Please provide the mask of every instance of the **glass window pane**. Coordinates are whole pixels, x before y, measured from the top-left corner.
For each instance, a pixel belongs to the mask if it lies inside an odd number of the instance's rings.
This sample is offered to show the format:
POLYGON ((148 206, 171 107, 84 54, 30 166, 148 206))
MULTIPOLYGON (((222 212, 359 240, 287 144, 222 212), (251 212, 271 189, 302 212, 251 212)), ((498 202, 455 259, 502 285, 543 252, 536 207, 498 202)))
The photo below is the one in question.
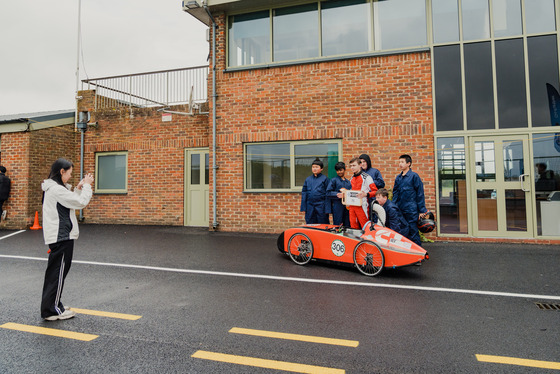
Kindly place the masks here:
POLYGON ((509 189, 505 190, 506 204, 506 223, 507 231, 527 231, 527 220, 526 203, 525 192, 520 189, 509 189))
POLYGON ((478 230, 498 231, 497 208, 497 191, 493 189, 477 189, 477 202, 478 224, 478 230))
POLYGON ((556 30, 555 23, 555 13, 554 0, 525 0, 526 33, 537 33, 552 32, 556 30))
POLYGON ((205 184, 208 185, 209 183, 209 153, 206 153, 205 156, 205 184))
POLYGON ((126 190, 126 155, 98 155, 97 174, 97 189, 102 190, 126 190))
POLYGON ((480 129, 495 129, 494 108, 493 82, 491 47, 490 42, 484 42, 482 43, 464 44, 465 78, 467 122, 467 129, 471 130, 480 129))
POLYGON ((333 143, 329 144, 312 143, 310 144, 295 145, 294 148, 295 176, 295 182, 296 186, 303 186, 305 180, 311 173, 311 166, 313 161, 318 158, 323 162, 324 166, 322 173, 331 179, 337 175, 333 167, 339 159, 338 144, 333 143))
POLYGON ((436 114, 436 123, 438 131, 442 131, 463 130, 463 107, 462 102, 461 63, 460 48, 458 44, 450 46, 434 47, 434 51, 433 55, 434 61, 434 80, 435 92, 436 114))
POLYGON ((502 37, 518 35, 522 34, 521 2, 521 1, 522 0, 492 0, 494 37, 502 37))
POLYGON ((475 142, 475 162, 476 182, 491 182, 496 181, 496 175, 495 154, 494 150, 495 146, 493 141, 483 141, 479 142, 475 142))
POLYGON ((533 156, 535 164, 535 202, 537 214, 537 223, 538 235, 549 236, 560 236, 560 202, 556 194, 560 194, 560 132, 555 133, 533 134, 533 156))
POLYGON ((441 233, 460 234, 466 234, 468 230, 467 207, 466 170, 464 141, 462 137, 456 137, 452 138, 438 138, 437 143, 438 175, 439 191, 439 221, 441 233))
POLYGON ((308 4, 306 5, 276 9, 273 12, 273 35, 274 61, 282 61, 315 58, 319 56, 319 43, 318 10, 318 4, 308 4))
POLYGON ((462 0, 461 3, 463 26, 463 40, 467 41, 469 40, 486 39, 490 37, 489 26, 489 13, 488 0, 462 0))
POLYGON ((526 91, 523 39, 511 39, 496 41, 495 46, 496 73, 498 97, 498 106, 499 128, 516 128, 528 126, 526 91))
POLYGON ((261 64, 270 62, 270 23, 269 10, 260 12, 238 15, 229 17, 228 44, 228 60, 229 66, 238 66, 256 64, 261 64))
POLYGON ((374 22, 375 50, 382 50, 404 48, 416 46, 423 46, 427 44, 427 27, 425 1, 411 0, 387 0, 374 2, 374 22))
POLYGON ((551 119, 547 87, 547 83, 551 85, 557 90, 559 86, 558 63, 558 55, 557 44, 555 35, 542 36, 527 38, 529 72, 532 126, 534 127, 551 126, 551 119))
POLYGON ((192 185, 196 185, 200 184, 200 154, 191 154, 190 167, 191 171, 191 175, 190 182, 192 185))
POLYGON ((447 0, 432 0, 432 22, 434 43, 442 43, 459 41, 458 5, 457 1, 447 0))
POLYGON ((322 52, 323 56, 328 56, 364 52, 370 50, 370 32, 369 28, 370 20, 370 4, 365 0, 339 0, 321 3, 322 25, 322 52))
POLYGON ((269 144, 246 145, 246 188, 251 189, 290 189, 290 145, 287 143, 269 144))
POLYGON ((503 141, 502 143, 504 175, 504 181, 519 181, 519 177, 525 173, 524 167, 523 145, 522 141, 503 141))

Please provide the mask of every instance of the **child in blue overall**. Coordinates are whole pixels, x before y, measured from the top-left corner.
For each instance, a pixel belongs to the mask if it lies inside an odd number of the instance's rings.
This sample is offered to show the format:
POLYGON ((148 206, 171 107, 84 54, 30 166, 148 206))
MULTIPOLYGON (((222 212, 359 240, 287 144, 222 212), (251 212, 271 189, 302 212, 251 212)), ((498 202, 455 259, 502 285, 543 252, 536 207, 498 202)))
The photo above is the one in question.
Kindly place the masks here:
POLYGON ((323 166, 323 162, 317 159, 312 163, 312 175, 307 177, 302 188, 302 195, 300 211, 305 212, 305 218, 306 224, 329 224, 330 202, 326 197, 326 192, 330 179, 322 174, 323 166))
POLYGON ((346 170, 344 162, 337 162, 334 167, 338 177, 335 177, 331 180, 327 189, 327 198, 330 199, 334 225, 342 225, 346 227, 350 227, 349 212, 345 205, 342 204, 342 196, 341 189, 351 190, 352 189, 350 181, 344 177, 346 170))
POLYGON ((393 202, 398 206, 409 226, 409 231, 407 237, 421 247, 421 242, 417 225, 419 218, 424 216, 427 211, 425 205, 424 190, 423 183, 418 174, 411 170, 412 158, 408 155, 401 155, 398 160, 401 171, 395 179, 393 190, 393 202))

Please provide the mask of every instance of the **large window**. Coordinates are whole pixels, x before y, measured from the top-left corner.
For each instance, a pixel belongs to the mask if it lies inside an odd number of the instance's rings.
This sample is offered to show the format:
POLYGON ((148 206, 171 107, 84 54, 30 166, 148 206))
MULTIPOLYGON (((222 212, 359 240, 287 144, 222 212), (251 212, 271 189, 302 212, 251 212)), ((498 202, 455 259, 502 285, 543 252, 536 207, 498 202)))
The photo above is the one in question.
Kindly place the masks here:
POLYGON ((427 45, 426 20, 426 14, 425 1, 411 0, 391 0, 389 1, 378 1, 374 2, 375 50, 381 50, 398 49, 407 48, 412 46, 427 45))
POLYGON ((270 39, 269 16, 269 11, 251 13, 232 16, 229 22, 228 43, 229 66, 261 64, 270 62, 270 39))
POLYGON ((322 52, 324 56, 330 56, 347 54, 352 53, 359 53, 370 50, 372 46, 369 27, 370 23, 370 4, 365 0, 338 0, 321 3, 321 10, 322 20, 321 24, 322 38, 322 52))
POLYGON ((109 153, 96 153, 96 169, 95 187, 96 193, 127 193, 127 152, 111 152, 109 153))
POLYGON ((370 53, 376 51, 428 47, 427 30, 426 2, 419 0, 333 0, 331 1, 317 1, 295 6, 277 8, 244 14, 228 16, 228 67, 250 66, 291 61, 306 61, 326 57, 370 53))
POLYGON ((300 191, 305 180, 311 173, 311 164, 318 157, 324 164, 323 174, 330 178, 337 176, 333 166, 339 161, 341 152, 341 140, 330 140, 328 141, 291 142, 265 143, 253 143, 245 144, 245 191, 300 191))
POLYGON ((486 130, 539 127, 551 126, 549 103, 551 89, 560 90, 559 65, 554 0, 454 0, 432 0, 433 45, 433 67, 436 131, 486 130))

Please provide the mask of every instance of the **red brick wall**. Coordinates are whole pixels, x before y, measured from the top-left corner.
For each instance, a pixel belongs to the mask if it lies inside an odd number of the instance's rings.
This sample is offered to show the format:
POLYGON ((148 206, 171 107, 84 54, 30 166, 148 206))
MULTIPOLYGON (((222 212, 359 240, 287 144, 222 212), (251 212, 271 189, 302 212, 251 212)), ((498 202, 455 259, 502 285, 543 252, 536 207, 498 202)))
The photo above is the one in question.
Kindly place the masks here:
POLYGON ((34 131, 9 133, 2 134, 2 163, 7 169, 7 175, 12 179, 10 198, 3 206, 8 212, 7 219, 0 224, 4 228, 21 229, 33 225, 35 211, 39 212, 39 220, 42 221, 42 197, 41 182, 48 177, 52 163, 59 157, 64 157, 74 162, 74 173, 70 183, 77 184, 79 174, 79 134, 75 132, 73 125, 63 126, 43 129, 34 131))
POLYGON ((304 215, 300 211, 300 193, 243 193, 243 143, 250 142, 323 139, 342 139, 343 157, 345 162, 362 153, 369 154, 375 167, 381 171, 389 189, 392 185, 398 172, 397 161, 400 154, 407 153, 413 157, 413 168, 424 180, 427 207, 435 211, 435 182, 430 53, 424 52, 307 64, 245 71, 225 72, 223 16, 220 21, 217 73, 217 158, 218 162, 217 193, 219 230, 231 231, 279 232, 287 227, 304 223, 304 215))
MULTIPOLYGON (((95 173, 95 153, 102 152, 128 151, 128 194, 95 194, 84 212, 85 222, 90 223, 175 225, 184 225, 184 158, 185 148, 208 147, 208 119, 206 115, 187 116, 172 114, 172 122, 162 122, 162 113, 152 108, 132 108, 132 114, 128 108, 114 110, 110 109, 94 112, 91 121, 99 123, 97 128, 89 128, 86 134, 86 143, 84 156, 86 173, 95 173)), ((93 110, 93 101, 94 91, 83 91, 79 93, 83 98, 80 110, 93 110)), ((170 109, 174 111, 187 112, 187 107, 180 106, 170 109)))

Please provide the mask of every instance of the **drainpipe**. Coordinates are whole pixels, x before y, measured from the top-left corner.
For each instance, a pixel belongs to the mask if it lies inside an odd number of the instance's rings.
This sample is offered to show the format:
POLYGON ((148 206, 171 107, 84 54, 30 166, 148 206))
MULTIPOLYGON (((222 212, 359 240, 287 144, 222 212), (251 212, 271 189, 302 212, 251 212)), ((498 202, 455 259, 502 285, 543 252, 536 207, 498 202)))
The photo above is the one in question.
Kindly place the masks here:
POLYGON ((216 176, 218 167, 216 164, 216 120, 217 116, 216 107, 216 101, 217 97, 216 88, 216 35, 217 25, 215 20, 208 8, 205 1, 203 6, 212 22, 212 65, 213 69, 212 80, 212 104, 213 108, 212 113, 212 121, 213 125, 212 130, 212 140, 213 144, 212 148, 213 178, 213 221, 212 226, 216 230, 219 224, 217 221, 217 207, 216 176))

